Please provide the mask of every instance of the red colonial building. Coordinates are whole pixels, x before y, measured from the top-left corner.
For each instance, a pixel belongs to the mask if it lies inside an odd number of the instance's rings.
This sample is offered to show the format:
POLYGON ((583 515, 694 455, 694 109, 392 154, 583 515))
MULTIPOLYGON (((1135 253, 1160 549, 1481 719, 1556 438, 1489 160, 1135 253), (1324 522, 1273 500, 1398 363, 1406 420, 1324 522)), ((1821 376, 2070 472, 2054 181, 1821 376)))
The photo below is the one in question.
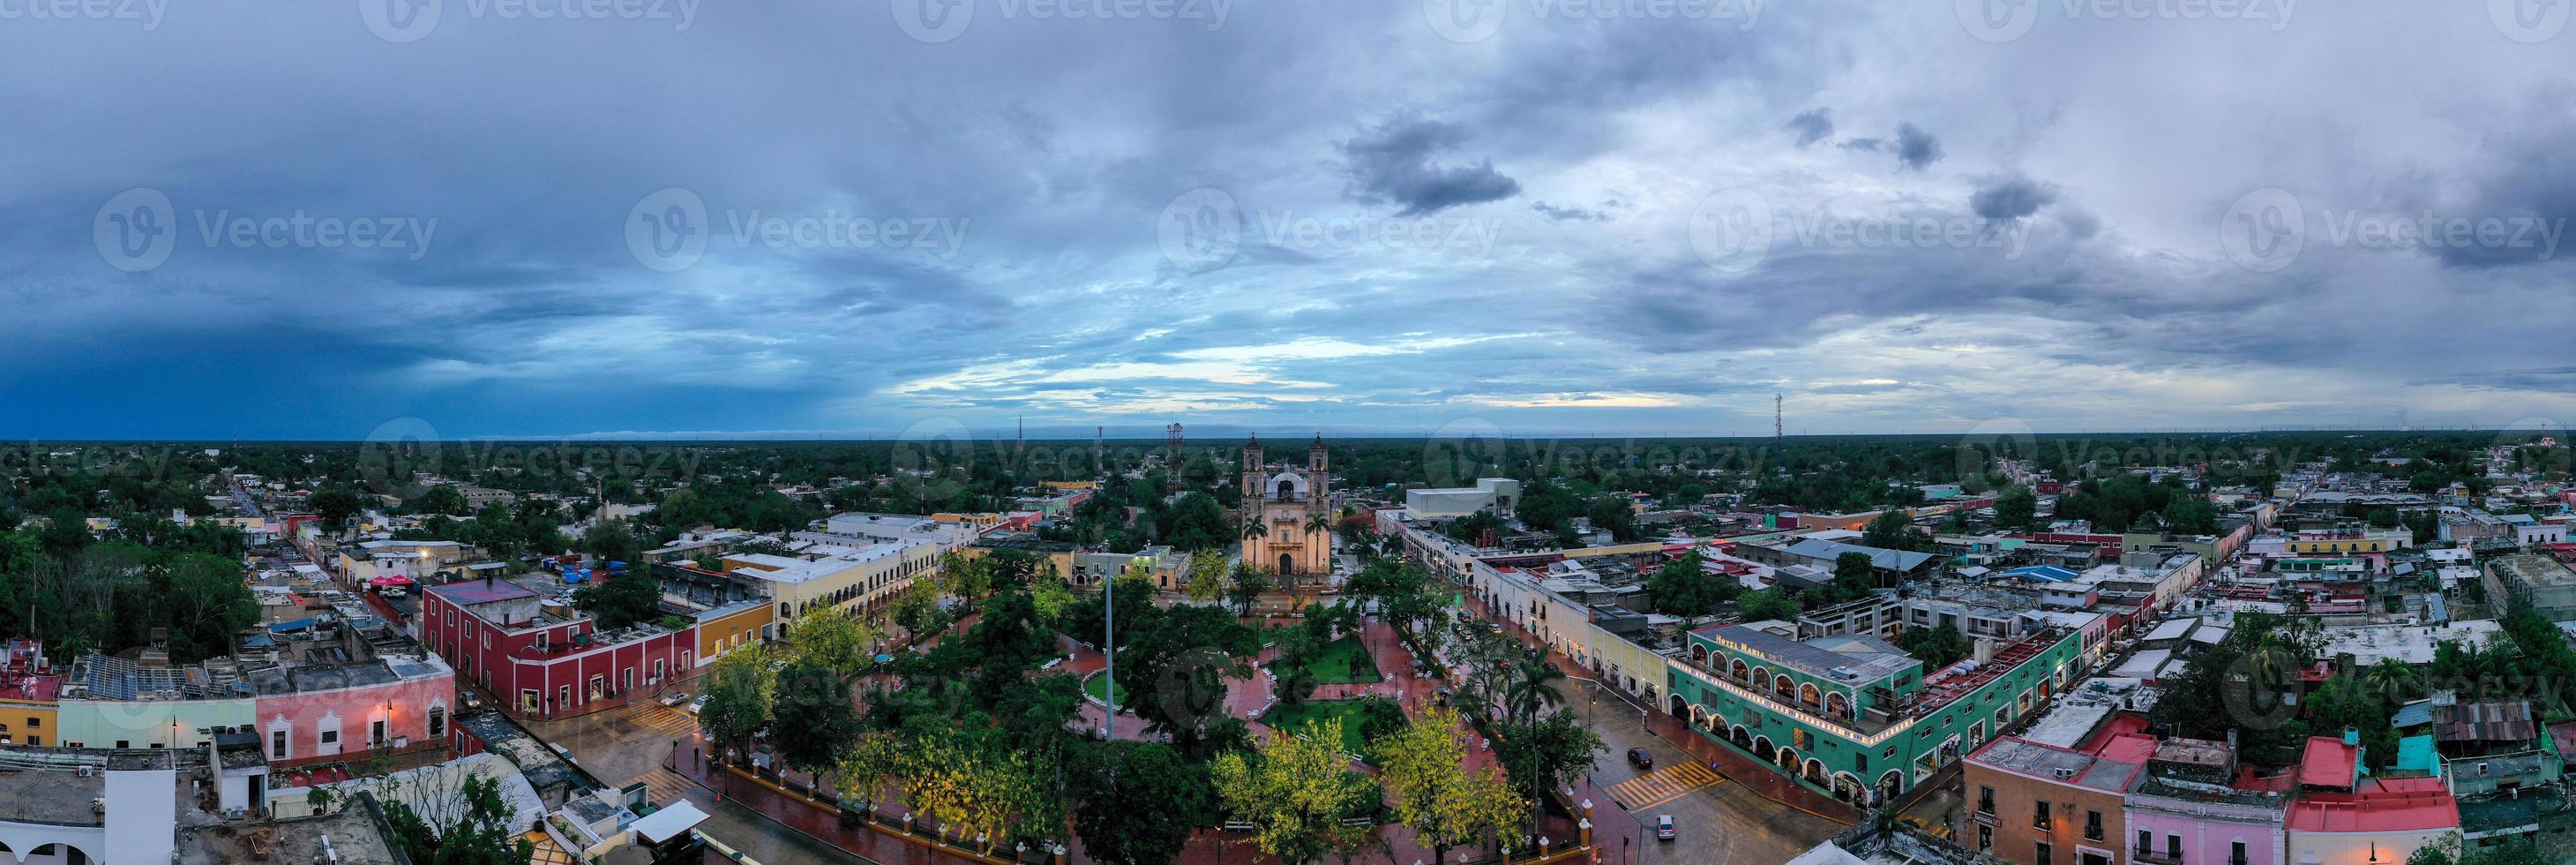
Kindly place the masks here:
POLYGON ((696 671, 696 626, 673 630, 645 622, 601 633, 591 617, 571 606, 568 587, 549 584, 531 575, 526 583, 500 578, 432 586, 423 595, 419 625, 420 638, 455 667, 457 677, 489 693, 502 711, 524 718, 567 717, 619 706, 657 694, 696 671))

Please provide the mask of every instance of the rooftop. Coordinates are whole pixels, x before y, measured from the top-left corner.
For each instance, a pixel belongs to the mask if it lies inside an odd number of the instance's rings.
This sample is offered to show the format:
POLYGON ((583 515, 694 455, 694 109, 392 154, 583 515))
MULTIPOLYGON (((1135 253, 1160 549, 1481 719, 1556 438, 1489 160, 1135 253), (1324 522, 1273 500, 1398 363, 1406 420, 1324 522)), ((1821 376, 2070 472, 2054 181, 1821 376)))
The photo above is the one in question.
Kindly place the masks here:
POLYGON ((0 820, 75 826, 102 826, 104 817, 92 811, 92 800, 105 796, 105 777, 95 771, 84 777, 75 765, 68 763, 57 764, 31 763, 13 754, 0 755, 0 820))
POLYGON ((2420 831, 2459 826, 2459 805, 2439 777, 2366 779, 2357 790, 2349 793, 2310 793, 2291 803, 2285 822, 2290 829, 2307 832, 2344 833, 2420 831))
POLYGON ((1803 643, 1747 624, 1706 627, 1693 634, 1774 664, 1782 664, 1821 679, 1857 683, 1876 682, 1921 663, 1896 648, 1873 638, 1828 637, 1803 643))
POLYGON ((2561 586, 2576 585, 2576 571, 2550 557, 2533 553, 2521 553, 2502 557, 2493 561, 2490 566, 2500 573, 2510 575, 2527 584, 2543 586, 2561 586))
POLYGON ((374 798, 363 796, 344 809, 332 814, 288 820, 266 821, 247 828, 233 825, 187 827, 178 831, 174 853, 178 863, 299 862, 332 862, 341 865, 406 865, 411 861, 390 842, 391 833, 374 798))

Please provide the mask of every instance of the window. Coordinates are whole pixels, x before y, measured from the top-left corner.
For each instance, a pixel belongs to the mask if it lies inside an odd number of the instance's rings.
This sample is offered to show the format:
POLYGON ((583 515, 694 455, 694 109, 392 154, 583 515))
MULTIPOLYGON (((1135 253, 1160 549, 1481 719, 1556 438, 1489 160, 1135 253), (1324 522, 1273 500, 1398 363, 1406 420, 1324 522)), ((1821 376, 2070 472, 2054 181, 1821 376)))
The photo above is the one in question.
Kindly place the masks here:
POLYGON ((125 749, 130 748, 130 740, 117 740, 115 746, 117 749, 125 749))
MULTIPOLYGON (((74 741, 69 742, 65 742, 64 747, 77 749, 85 747, 85 743, 74 741)), ((2242 846, 2240 843, 2240 850, 2242 846)))
POLYGON ((1994 789, 1989 786, 1980 786, 1976 812, 1990 815, 1994 813, 1994 789))
POLYGON ((27 720, 27 725, 28 729, 42 729, 42 717, 30 716, 27 720))
POLYGON ((2087 840, 2100 841, 2104 838, 2101 811, 2089 809, 2086 813, 2086 822, 2084 835, 2087 840))
POLYGON ((2052 852, 2051 845, 2043 842, 2035 844, 2035 856, 2030 865, 2049 865, 2052 861, 2052 852))
POLYGON ((330 729, 320 730, 318 741, 321 745, 330 745, 337 744, 339 737, 339 731, 330 729))
POLYGON ((288 757, 287 746, 287 731, 283 728, 272 731, 272 759, 282 759, 288 757))
POLYGON ((445 731, 446 708, 433 706, 428 710, 426 726, 427 736, 434 739, 442 737, 445 731))
POLYGON ((526 713, 535 713, 539 711, 540 693, 537 689, 522 689, 520 693, 522 711, 526 713))
POLYGON ((2167 834, 2166 839, 2166 858, 2177 863, 2182 859, 2179 834, 2167 834))
POLYGON ((2051 828, 2050 811, 2050 803, 2044 801, 2034 802, 2034 810, 2033 827, 2044 831, 2051 828))
POLYGON ((40 736, 30 734, 27 738, 27 744, 30 746, 40 746, 43 744, 40 736))
POLYGON ((2150 856, 2153 850, 2152 839, 2152 833, 2147 830, 2138 830, 2136 840, 2135 855, 2142 858, 2150 856))

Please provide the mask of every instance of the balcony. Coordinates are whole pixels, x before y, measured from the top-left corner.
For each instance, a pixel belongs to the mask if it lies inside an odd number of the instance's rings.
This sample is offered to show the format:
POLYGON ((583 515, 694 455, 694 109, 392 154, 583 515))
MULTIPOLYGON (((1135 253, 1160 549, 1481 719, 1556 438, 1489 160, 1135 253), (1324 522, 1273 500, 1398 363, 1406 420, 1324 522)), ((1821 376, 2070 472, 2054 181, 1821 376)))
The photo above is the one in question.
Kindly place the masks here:
MULTIPOLYGON (((2143 849, 2132 849, 2130 858, 2133 865, 2185 865, 2185 860, 2181 851, 2174 851, 2169 854, 2143 849)), ((2244 865, 2241 861, 2236 865, 2244 865)))

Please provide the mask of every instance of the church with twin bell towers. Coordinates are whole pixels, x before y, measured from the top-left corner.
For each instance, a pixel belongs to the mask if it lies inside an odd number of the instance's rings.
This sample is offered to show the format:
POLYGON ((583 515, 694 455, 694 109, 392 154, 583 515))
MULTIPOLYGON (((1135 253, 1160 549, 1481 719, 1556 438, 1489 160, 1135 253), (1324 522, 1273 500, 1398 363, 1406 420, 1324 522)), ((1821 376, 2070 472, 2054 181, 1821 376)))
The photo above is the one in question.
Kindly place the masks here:
POLYGON ((1241 557, 1245 563, 1275 571, 1282 586, 1326 581, 1332 571, 1332 537, 1328 453, 1319 433, 1309 447, 1307 464, 1302 468, 1266 463, 1257 435, 1246 444, 1242 458, 1241 557))

